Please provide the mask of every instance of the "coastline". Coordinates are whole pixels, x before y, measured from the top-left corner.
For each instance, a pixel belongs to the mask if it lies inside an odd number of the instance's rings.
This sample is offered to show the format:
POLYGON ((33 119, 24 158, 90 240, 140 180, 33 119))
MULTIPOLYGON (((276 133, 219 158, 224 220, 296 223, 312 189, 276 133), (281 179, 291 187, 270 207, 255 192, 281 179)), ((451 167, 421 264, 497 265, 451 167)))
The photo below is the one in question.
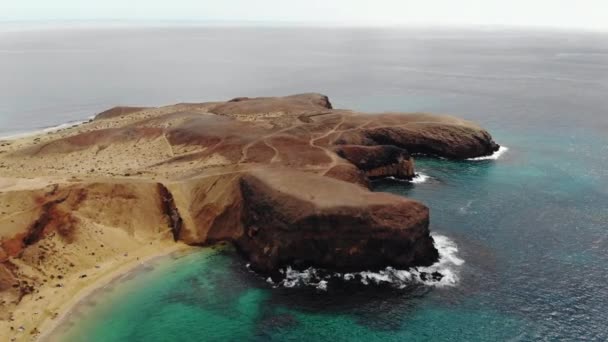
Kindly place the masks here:
POLYGON ((65 123, 59 124, 53 126, 35 129, 18 133, 4 135, 0 133, 0 141, 12 141, 24 138, 27 138, 39 135, 59 132, 64 129, 68 129, 77 127, 83 124, 91 121, 95 117, 94 115, 87 118, 88 119, 71 121, 65 123))
POLYGON ((15 313, 14 324, 18 326, 14 331, 0 328, 0 335, 6 334, 8 341, 43 341, 50 337, 52 333, 70 314, 76 305, 99 289, 128 274, 137 267, 156 258, 163 257, 175 252, 192 248, 182 243, 176 242, 161 241, 157 244, 148 245, 129 253, 129 259, 122 261, 110 261, 98 269, 89 270, 85 279, 79 279, 77 273, 65 278, 65 284, 71 284, 64 287, 61 295, 53 295, 54 287, 49 286, 43 287, 38 295, 47 294, 44 298, 53 298, 45 303, 34 301, 31 295, 24 297, 18 309, 15 313), (19 326, 24 328, 21 332, 19 326))
POLYGON ((488 154, 497 146, 488 133, 474 123, 452 117, 421 113, 391 113, 379 115, 333 109, 328 97, 316 92, 288 96, 174 105, 148 109, 118 107, 90 122, 1 142, 0 147, 0 191, 3 209, 0 225, 2 271, 3 305, 0 335, 11 341, 53 340, 56 328, 62 323, 71 324, 70 315, 84 298, 147 261, 186 247, 179 240, 191 245, 202 245, 223 240, 235 242, 257 269, 271 271, 278 266, 279 255, 301 258, 312 264, 342 263, 344 268, 371 268, 391 262, 409 268, 419 262, 433 263, 439 256, 429 233, 428 208, 418 202, 372 191, 362 170, 375 170, 384 177, 414 174, 413 161, 407 149, 411 136, 426 140, 429 126, 435 140, 450 137, 450 143, 443 144, 436 154, 458 158, 488 154), (348 250, 330 234, 305 223, 293 229, 298 234, 284 234, 282 226, 271 218, 277 215, 286 215, 288 222, 305 216, 322 225, 335 225, 336 235, 353 233, 350 215, 364 218, 354 232, 393 241, 392 247, 379 251, 368 240, 356 241, 348 250), (309 243, 297 252, 290 247, 293 241, 306 237, 317 233, 320 243, 309 243), (397 248, 397 243, 411 243, 413 238, 420 247, 410 249, 397 248), (268 227, 270 234, 252 234, 261 226, 268 227), (356 146, 364 139, 371 139, 370 146, 356 146), (462 142, 464 148, 456 149, 453 141, 462 142), (361 163, 367 158, 374 158, 374 163, 361 163), (274 245, 270 256, 266 246, 274 245), (304 212, 293 211, 298 207, 306 208, 304 212))

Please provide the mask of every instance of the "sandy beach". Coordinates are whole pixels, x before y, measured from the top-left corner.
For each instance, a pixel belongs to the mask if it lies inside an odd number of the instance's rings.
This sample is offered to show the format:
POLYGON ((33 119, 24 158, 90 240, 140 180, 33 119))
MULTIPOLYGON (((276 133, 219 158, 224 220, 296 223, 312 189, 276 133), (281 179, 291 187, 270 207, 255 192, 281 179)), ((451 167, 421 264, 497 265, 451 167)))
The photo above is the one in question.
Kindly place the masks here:
MULTIPOLYGON (((132 227, 129 232, 113 224, 101 224, 84 219, 75 240, 67 242, 53 235, 47 241, 49 255, 43 263, 30 261, 40 256, 40 251, 22 258, 8 258, 3 249, 0 258, 9 261, 36 288, 32 291, 20 292, 1 271, 0 278, 10 284, 0 295, 2 306, 0 324, 0 339, 10 341, 33 341, 52 331, 78 302, 96 289, 128 272, 145 261, 188 247, 184 244, 174 242, 165 231, 141 234, 142 229, 132 227), (10 305, 17 297, 21 297, 16 308, 10 305)), ((83 178, 93 182, 100 181, 100 177, 78 177, 59 174, 37 174, 37 168, 26 170, 17 165, 9 166, 1 164, 0 193, 6 195, 0 220, 0 235, 3 239, 3 247, 8 250, 6 237, 20 230, 28 219, 37 215, 35 208, 21 208, 12 212, 9 206, 28 207, 29 203, 8 194, 40 193, 59 184, 79 183, 83 178)), ((61 136, 82 132, 82 124, 72 124, 54 129, 47 129, 0 140, 0 157, 25 147, 37 145, 61 136)), ((71 169, 72 160, 64 163, 51 163, 61 168, 71 169)))
POLYGON ((5 336, 11 341, 42 341, 49 340, 49 335, 69 315, 72 308, 96 290, 110 283, 114 280, 128 273, 138 266, 153 259, 170 254, 177 251, 192 248, 186 245, 177 243, 160 243, 148 245, 129 253, 121 259, 112 260, 91 269, 81 271, 87 275, 84 279, 75 273, 63 279, 63 286, 59 288, 52 286, 43 287, 35 296, 27 296, 23 298, 18 310, 14 311, 13 322, 0 321, 0 336, 5 336), (39 296, 44 298, 38 300, 39 296))

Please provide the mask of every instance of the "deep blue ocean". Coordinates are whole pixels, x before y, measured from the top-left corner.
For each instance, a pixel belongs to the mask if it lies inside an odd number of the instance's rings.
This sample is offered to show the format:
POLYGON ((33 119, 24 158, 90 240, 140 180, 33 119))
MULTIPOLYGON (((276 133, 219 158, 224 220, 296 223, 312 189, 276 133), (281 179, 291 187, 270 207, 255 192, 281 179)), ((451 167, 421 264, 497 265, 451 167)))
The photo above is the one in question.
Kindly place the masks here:
POLYGON ((413 281, 397 287, 371 277, 368 284, 332 285, 323 290, 312 286, 276 287, 250 272, 230 248, 203 249, 159 259, 103 289, 81 304, 61 329, 60 339, 72 341, 322 341, 549 341, 608 340, 608 34, 560 31, 486 30, 263 28, 191 27, 167 28, 113 28, 102 29, 0 30, 0 135, 8 135, 85 119, 113 105, 153 105, 227 99, 238 96, 279 95, 315 91, 328 95, 335 107, 371 111, 422 111, 451 114, 475 121, 487 128, 507 151, 497 159, 460 162, 421 158, 416 159, 417 170, 428 177, 425 182, 407 183, 388 180, 375 182, 375 189, 414 198, 431 207, 431 231, 450 242, 452 257, 459 261, 446 266, 453 276, 453 283, 428 285, 413 281))

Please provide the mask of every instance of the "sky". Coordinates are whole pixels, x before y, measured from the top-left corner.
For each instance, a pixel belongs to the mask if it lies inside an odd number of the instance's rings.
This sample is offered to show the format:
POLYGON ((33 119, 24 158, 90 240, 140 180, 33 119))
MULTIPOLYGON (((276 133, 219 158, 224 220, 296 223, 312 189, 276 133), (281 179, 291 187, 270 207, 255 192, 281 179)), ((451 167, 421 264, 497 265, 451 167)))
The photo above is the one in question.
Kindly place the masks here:
POLYGON ((171 21, 228 22, 269 22, 303 24, 307 23, 316 24, 358 26, 403 26, 430 25, 453 26, 474 25, 527 26, 565 28, 576 28, 590 30, 608 31, 608 0, 367 0, 168 0, 0 0, 0 21, 100 21, 107 20, 148 21, 166 20, 171 21))

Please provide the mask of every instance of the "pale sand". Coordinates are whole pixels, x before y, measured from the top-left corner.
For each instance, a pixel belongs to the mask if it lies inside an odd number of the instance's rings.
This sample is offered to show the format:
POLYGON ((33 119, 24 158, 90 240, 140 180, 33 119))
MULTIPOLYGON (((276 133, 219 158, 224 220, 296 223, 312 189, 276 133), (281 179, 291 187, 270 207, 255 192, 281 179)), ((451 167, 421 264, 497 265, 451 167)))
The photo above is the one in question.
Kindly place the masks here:
MULTIPOLYGON (((146 261, 189 246, 174 242, 170 232, 161 230, 166 223, 154 213, 141 214, 135 218, 130 218, 129 208, 120 213, 107 208, 96 214, 94 208, 87 208, 85 215, 75 214, 81 221, 75 241, 68 243, 56 237, 46 238, 40 242, 48 247, 47 258, 40 264, 36 261, 39 250, 36 244, 25 258, 11 258, 21 275, 34 285, 34 292, 25 296, 15 304, 15 291, 0 291, 0 341, 37 341, 41 333, 46 334, 52 331, 69 312, 72 307, 91 292, 146 261)), ((31 199, 51 189, 53 185, 67 186, 83 182, 104 183, 110 179, 136 183, 143 178, 156 178, 130 171, 166 158, 171 152, 163 138, 129 147, 129 155, 112 154, 109 159, 99 161, 95 158, 99 150, 93 149, 82 153, 10 158, 13 152, 29 148, 35 148, 53 140, 93 130, 117 127, 126 123, 163 114, 173 109, 169 107, 148 110, 122 118, 79 124, 56 130, 40 131, 9 138, 0 138, 0 194, 4 194, 0 216, 0 241, 18 232, 35 220, 37 215, 26 196, 18 196, 19 192, 32 191, 31 199), (123 177, 125 171, 130 173, 129 177, 123 177), (90 169, 97 169, 94 174, 89 173, 90 169)), ((118 153, 126 146, 109 146, 106 151, 116 149, 118 153)), ((148 210, 141 204, 142 211, 148 210)))
POLYGON ((101 267, 86 270, 87 278, 79 278, 79 272, 63 279, 64 287, 58 288, 51 286, 42 287, 35 297, 42 296, 46 299, 37 301, 30 295, 23 298, 14 314, 14 322, 7 322, 16 325, 13 332, 4 321, 0 327, 0 336, 6 336, 8 341, 25 341, 48 340, 48 336, 69 314, 72 308, 82 300, 93 293, 97 289, 106 285, 115 279, 129 272, 141 264, 158 257, 167 255, 177 251, 194 247, 168 241, 161 241, 152 245, 147 245, 129 252, 128 257, 124 257, 124 260, 114 260, 98 265, 101 267), (19 332, 19 326, 23 326, 25 331, 19 332), (32 331, 37 331, 41 334, 31 334, 32 331))
MULTIPOLYGON (((29 279, 35 279, 35 292, 24 296, 16 306, 0 304, 0 314, 11 316, 7 319, 0 318, 0 341, 35 341, 52 332, 78 302, 98 288, 121 276, 146 261, 189 247, 182 243, 175 243, 168 232, 158 233, 148 221, 134 226, 127 224, 111 224, 113 216, 125 219, 112 211, 99 214, 106 217, 104 224, 83 218, 76 241, 68 245, 56 238, 45 239, 53 244, 53 255, 40 266, 16 258, 12 260, 29 279), (74 266, 65 268, 66 262, 71 262, 74 266), (63 278, 57 279, 59 273, 63 278), (55 267, 63 267, 60 271, 55 267)), ((21 149, 40 145, 58 138, 72 135, 93 129, 116 127, 119 123, 150 115, 144 111, 141 115, 117 120, 77 125, 50 132, 39 132, 12 138, 0 138, 0 194, 24 191, 40 192, 46 187, 56 184, 75 184, 83 181, 103 182, 109 179, 123 179, 128 182, 137 182, 140 177, 136 174, 121 178, 123 171, 132 166, 136 169, 143 161, 134 162, 131 157, 116 158, 110 162, 106 161, 100 165, 95 164, 95 151, 79 159, 78 154, 48 156, 44 158, 34 157, 26 161, 20 158, 13 159, 12 163, 7 162, 6 156, 21 149), (88 170, 101 166, 104 171, 91 175, 88 170)), ((165 141, 156 139, 132 154, 147 162, 153 162, 157 159, 156 154, 166 157, 165 141)), ((14 224, 30 218, 21 219, 22 211, 0 214, 0 240, 22 226, 14 224)), ((0 303, 13 303, 12 292, 0 292, 0 303)), ((8 198, 3 204, 9 204, 19 208, 21 199, 8 198)))

